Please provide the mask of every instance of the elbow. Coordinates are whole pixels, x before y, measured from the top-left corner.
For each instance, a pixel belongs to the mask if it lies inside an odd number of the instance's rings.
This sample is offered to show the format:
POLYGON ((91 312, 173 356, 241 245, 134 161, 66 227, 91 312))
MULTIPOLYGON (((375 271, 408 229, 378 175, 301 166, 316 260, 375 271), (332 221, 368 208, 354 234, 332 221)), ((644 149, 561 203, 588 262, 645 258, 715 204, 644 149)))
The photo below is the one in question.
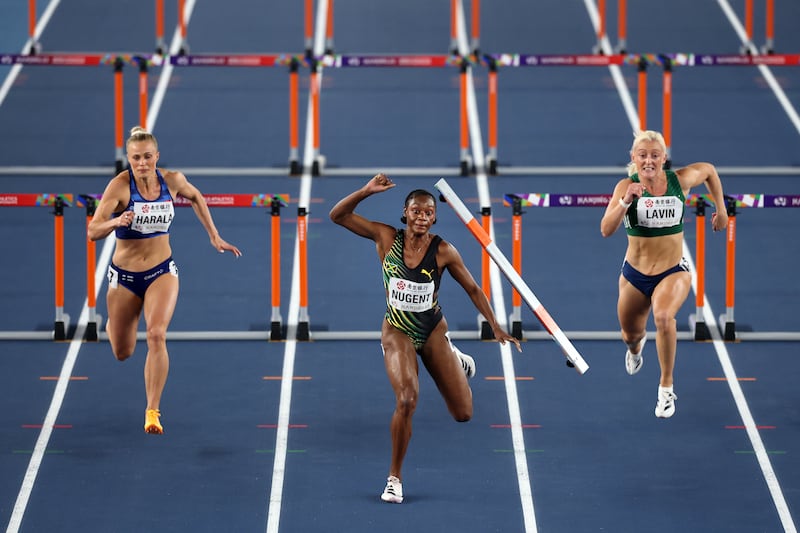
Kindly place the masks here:
POLYGON ((90 226, 87 230, 87 238, 91 241, 97 241, 101 240, 106 237, 108 233, 104 234, 101 230, 90 226))
POLYGON ((335 210, 331 210, 329 214, 329 217, 331 221, 339 225, 342 225, 343 215, 335 210))

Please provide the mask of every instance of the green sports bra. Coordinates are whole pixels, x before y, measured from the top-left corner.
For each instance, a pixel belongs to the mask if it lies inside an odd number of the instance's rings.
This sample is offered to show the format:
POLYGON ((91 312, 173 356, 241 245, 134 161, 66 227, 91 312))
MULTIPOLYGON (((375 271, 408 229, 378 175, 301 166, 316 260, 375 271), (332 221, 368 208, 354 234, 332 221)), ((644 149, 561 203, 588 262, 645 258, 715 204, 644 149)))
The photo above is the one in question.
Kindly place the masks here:
MULTIPOLYGON (((677 176, 673 171, 667 170, 667 192, 662 196, 654 196, 645 190, 642 197, 635 199, 627 210, 623 220, 628 235, 632 236, 651 237, 675 234, 683 231, 684 205, 686 199, 677 176)), ((635 182, 639 182, 638 173, 630 177, 635 182)))

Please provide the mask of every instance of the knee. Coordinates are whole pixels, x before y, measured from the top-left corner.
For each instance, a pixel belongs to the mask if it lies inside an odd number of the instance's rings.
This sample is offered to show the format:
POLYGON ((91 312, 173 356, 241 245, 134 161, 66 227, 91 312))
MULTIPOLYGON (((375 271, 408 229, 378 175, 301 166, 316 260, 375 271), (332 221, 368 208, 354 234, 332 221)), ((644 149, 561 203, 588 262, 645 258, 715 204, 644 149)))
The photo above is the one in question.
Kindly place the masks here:
POLYGON ((676 322, 675 318, 671 313, 661 312, 654 311, 653 318, 655 326, 658 331, 667 331, 676 329, 676 322))
POLYGON ((638 344, 641 340, 646 335, 646 331, 643 331, 634 333, 623 330, 621 334, 622 336, 622 341, 627 345, 632 346, 638 344))
POLYGON ((453 413, 453 417, 456 422, 464 423, 470 421, 472 417, 472 407, 459 411, 453 413))
POLYGON ((417 404, 417 394, 412 391, 404 391, 397 395, 396 406, 396 412, 403 417, 411 417, 415 412, 417 404))
POLYGON ((462 399, 455 404, 450 406, 450 413, 455 421, 461 423, 470 421, 473 414, 473 407, 471 393, 469 396, 462 399))
POLYGON ((117 360, 121 362, 126 360, 132 356, 134 351, 134 346, 121 346, 112 344, 112 352, 114 356, 117 360))
POLYGON ((146 335, 148 347, 158 346, 162 346, 166 344, 166 328, 162 326, 152 326, 148 325, 146 335))

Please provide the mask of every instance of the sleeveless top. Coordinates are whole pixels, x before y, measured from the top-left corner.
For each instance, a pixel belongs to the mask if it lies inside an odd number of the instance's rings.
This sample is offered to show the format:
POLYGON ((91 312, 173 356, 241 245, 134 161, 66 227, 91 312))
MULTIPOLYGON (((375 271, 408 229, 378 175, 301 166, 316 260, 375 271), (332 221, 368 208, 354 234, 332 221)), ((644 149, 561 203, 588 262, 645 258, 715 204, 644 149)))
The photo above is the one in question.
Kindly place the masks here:
POLYGON ((382 267, 384 285, 386 292, 387 311, 385 317, 389 323, 409 335, 418 347, 424 343, 432 330, 441 319, 442 315, 437 296, 441 280, 436 259, 437 250, 442 239, 438 235, 433 237, 419 265, 413 269, 406 266, 403 257, 403 252, 405 233, 404 229, 397 229, 395 239, 391 248, 383 260, 382 267))
MULTIPOLYGON (((666 170, 667 190, 663 196, 655 196, 644 190, 642 197, 635 199, 627 210, 623 220, 627 234, 631 236, 653 237, 679 233, 683 231, 684 205, 686 200, 677 175, 672 170, 666 170)), ((630 177, 635 182, 639 182, 638 173, 630 177)))
MULTIPOLYGON (((130 199, 128 205, 124 211, 133 211, 134 215, 133 221, 129 227, 119 227, 115 229, 117 239, 143 239, 168 234, 171 223, 174 217, 174 208, 173 199, 160 171, 156 170, 157 177, 160 185, 160 192, 158 198, 152 201, 144 199, 138 189, 131 169, 128 169, 130 182, 130 199)), ((119 216, 123 213, 115 213, 114 218, 119 216)))

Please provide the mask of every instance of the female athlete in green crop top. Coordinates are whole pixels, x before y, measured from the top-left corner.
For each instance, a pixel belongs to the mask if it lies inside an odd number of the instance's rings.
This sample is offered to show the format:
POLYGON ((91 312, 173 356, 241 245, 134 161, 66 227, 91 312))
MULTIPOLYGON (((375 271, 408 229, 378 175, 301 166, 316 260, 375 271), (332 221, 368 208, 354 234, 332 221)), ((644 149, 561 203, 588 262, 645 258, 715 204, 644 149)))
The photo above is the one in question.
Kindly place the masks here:
POLYGON ((601 234, 605 237, 612 235, 624 222, 628 237, 628 245, 619 280, 619 294, 617 309, 623 341, 628 347, 625 362, 627 372, 632 375, 639 371, 643 362, 642 351, 646 338, 646 325, 651 308, 656 329, 656 345, 661 373, 655 414, 663 419, 674 415, 676 395, 673 390, 673 376, 677 344, 676 314, 687 298, 691 287, 691 275, 683 258, 683 205, 690 188, 705 184, 718 209, 712 216, 713 231, 725 229, 727 221, 722 184, 714 166, 709 163, 693 163, 673 172, 663 169, 667 159, 666 145, 661 134, 652 130, 636 133, 630 153, 629 176, 618 182, 600 223, 601 234))
POLYGON ((458 350, 449 340, 446 319, 442 316, 437 296, 441 274, 446 270, 464 289, 477 309, 490 325, 496 338, 502 343, 513 342, 520 351, 519 341, 500 328, 488 300, 467 269, 458 251, 450 244, 429 232, 436 219, 436 200, 429 191, 413 190, 406 199, 401 220, 406 226, 402 229, 367 219, 354 212, 358 204, 368 197, 396 186, 385 174, 378 174, 362 187, 339 201, 330 212, 330 219, 356 234, 374 241, 382 264, 386 294, 387 310, 382 327, 381 342, 386 370, 396 397, 396 405, 391 421, 392 448, 389 475, 382 497, 385 502, 401 503, 403 498, 401 469, 411 435, 412 420, 419 394, 418 355, 436 384, 455 421, 468 421, 472 415, 472 394, 466 378, 474 374, 474 362, 458 350))

